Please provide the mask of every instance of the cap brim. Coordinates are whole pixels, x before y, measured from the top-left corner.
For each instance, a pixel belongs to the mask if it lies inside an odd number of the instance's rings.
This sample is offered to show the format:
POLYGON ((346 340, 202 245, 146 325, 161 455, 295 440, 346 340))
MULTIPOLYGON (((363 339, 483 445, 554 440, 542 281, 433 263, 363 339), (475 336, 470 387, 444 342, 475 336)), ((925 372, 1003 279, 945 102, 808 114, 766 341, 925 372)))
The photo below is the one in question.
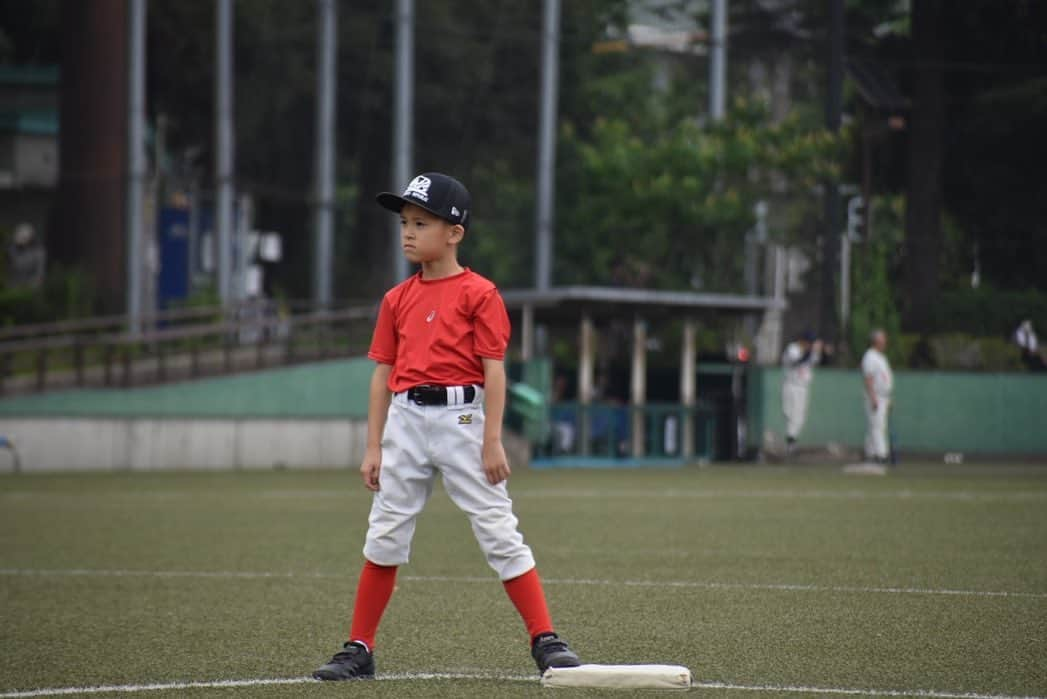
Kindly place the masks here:
POLYGON ((379 205, 388 210, 395 213, 401 213, 405 205, 410 204, 418 207, 426 211, 443 220, 446 220, 441 213, 421 202, 411 199, 410 200, 390 192, 384 192, 377 195, 376 200, 379 205))
POLYGON ((403 197, 390 192, 384 192, 377 195, 376 202, 384 208, 395 213, 400 213, 407 202, 403 197))

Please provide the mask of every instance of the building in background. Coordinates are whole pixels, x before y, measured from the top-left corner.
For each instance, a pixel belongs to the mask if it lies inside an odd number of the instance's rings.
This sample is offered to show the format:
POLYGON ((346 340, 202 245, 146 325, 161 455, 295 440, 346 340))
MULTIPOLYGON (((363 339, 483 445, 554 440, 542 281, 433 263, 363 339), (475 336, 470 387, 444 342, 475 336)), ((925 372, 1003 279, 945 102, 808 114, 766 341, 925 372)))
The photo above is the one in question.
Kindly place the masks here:
POLYGON ((53 199, 58 180, 58 141, 59 131, 58 98, 59 69, 55 66, 0 66, 0 233, 10 236, 19 224, 28 224, 35 232, 35 238, 41 245, 47 241, 53 199))

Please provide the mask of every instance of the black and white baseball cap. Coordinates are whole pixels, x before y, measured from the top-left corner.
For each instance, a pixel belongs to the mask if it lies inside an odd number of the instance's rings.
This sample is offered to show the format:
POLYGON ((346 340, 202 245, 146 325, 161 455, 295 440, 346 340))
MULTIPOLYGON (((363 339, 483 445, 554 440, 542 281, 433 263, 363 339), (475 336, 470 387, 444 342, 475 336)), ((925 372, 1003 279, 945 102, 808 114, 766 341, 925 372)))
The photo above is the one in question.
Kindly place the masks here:
POLYGON ((398 214, 407 203, 418 206, 443 219, 467 228, 471 206, 471 197, 465 186, 455 178, 439 172, 428 172, 416 176, 407 186, 402 196, 389 192, 383 192, 376 197, 377 204, 398 214))

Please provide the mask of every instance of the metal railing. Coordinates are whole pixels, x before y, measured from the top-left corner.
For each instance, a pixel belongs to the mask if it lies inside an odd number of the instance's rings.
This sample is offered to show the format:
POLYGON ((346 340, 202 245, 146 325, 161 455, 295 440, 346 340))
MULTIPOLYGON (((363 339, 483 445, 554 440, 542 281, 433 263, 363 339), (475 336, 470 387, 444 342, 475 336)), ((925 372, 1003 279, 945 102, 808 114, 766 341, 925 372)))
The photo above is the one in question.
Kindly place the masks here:
POLYGON ((57 388, 133 386, 361 354, 367 350, 377 306, 372 304, 297 313, 279 312, 273 304, 218 308, 185 309, 154 314, 143 323, 144 329, 132 334, 123 329, 127 317, 114 316, 4 329, 0 337, 0 395, 40 392, 57 388))
POLYGON ((549 410, 549 440, 540 450, 542 456, 576 456, 626 460, 631 454, 631 428, 633 415, 638 412, 642 417, 644 424, 644 458, 663 459, 693 458, 711 460, 717 451, 716 435, 717 417, 714 404, 701 399, 696 406, 690 407, 675 403, 648 403, 642 406, 632 406, 627 404, 597 403, 587 405, 571 402, 553 403, 549 410), (684 421, 692 421, 695 438, 694 454, 688 456, 683 453, 682 429, 684 421))

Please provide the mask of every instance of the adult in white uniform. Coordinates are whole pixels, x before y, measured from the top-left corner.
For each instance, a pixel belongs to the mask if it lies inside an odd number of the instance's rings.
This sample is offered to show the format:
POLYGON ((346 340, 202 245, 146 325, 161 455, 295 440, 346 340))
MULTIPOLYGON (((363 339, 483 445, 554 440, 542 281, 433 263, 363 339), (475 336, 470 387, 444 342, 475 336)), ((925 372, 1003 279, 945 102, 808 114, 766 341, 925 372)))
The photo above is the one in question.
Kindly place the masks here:
POLYGON ((887 345, 887 335, 881 328, 872 332, 870 338, 870 346, 862 357, 861 366, 865 390, 864 400, 866 417, 865 455, 868 460, 886 464, 889 454, 887 434, 887 419, 893 386, 893 375, 888 361, 884 353, 887 345))
POLYGON ((811 383, 813 376, 813 368, 820 360, 823 347, 822 341, 814 338, 813 333, 805 332, 801 337, 787 345, 783 353, 781 361, 783 367, 782 408, 786 423, 786 432, 787 450, 791 453, 806 420, 808 409, 811 383))

